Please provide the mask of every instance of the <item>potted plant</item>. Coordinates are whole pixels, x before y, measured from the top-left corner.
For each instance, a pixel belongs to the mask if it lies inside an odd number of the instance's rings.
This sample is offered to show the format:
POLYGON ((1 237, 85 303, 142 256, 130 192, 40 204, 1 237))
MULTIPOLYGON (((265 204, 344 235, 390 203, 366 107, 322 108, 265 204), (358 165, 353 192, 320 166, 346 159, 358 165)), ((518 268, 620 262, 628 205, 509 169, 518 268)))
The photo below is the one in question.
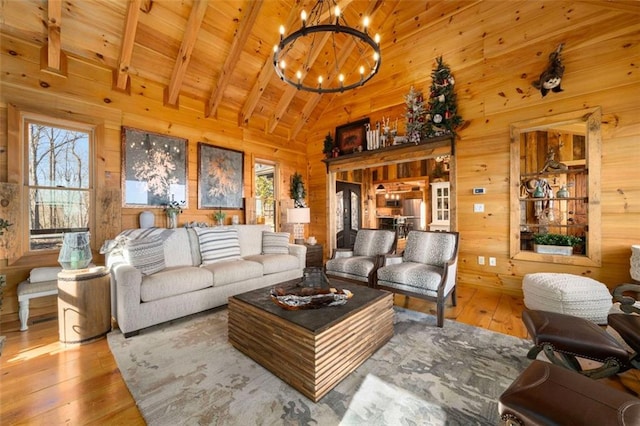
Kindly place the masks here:
POLYGON ((216 224, 220 226, 224 225, 224 221, 226 217, 226 213, 222 212, 222 211, 220 208, 217 212, 213 213, 213 217, 216 224))
POLYGON ((571 235, 547 233, 539 233, 533 235, 534 249, 536 253, 550 254, 569 255, 573 255, 573 246, 583 242, 581 238, 571 235))
POLYGON ((185 205, 185 201, 180 202, 176 201, 172 197, 171 201, 164 205, 164 210, 167 217, 168 228, 176 228, 178 223, 177 216, 183 212, 183 206, 185 205))

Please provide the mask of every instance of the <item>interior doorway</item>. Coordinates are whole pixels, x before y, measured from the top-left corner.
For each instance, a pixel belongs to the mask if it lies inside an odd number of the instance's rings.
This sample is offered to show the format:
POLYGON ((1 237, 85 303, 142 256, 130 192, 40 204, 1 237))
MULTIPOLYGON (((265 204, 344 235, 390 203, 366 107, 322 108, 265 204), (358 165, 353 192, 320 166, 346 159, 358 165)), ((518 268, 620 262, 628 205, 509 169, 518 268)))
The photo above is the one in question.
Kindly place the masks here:
POLYGON ((276 229, 276 221, 277 215, 275 199, 275 194, 277 194, 276 182, 277 168, 276 164, 260 160, 256 160, 254 170, 255 192, 255 207, 256 223, 269 225, 274 232, 276 229))
POLYGON ((361 226, 361 186, 358 184, 342 182, 336 182, 336 236, 337 248, 344 248, 353 249, 356 235, 361 226))

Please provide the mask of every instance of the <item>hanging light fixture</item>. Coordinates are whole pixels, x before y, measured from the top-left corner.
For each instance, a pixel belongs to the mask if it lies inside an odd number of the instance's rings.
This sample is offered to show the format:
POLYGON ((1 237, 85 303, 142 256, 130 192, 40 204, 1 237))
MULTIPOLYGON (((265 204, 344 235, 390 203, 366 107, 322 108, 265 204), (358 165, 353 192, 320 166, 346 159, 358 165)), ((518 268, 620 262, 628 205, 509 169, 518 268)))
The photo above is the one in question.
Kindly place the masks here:
POLYGON ((369 18, 363 18, 363 31, 348 26, 335 0, 318 0, 308 15, 303 9, 301 13, 301 29, 285 36, 285 27, 280 25, 280 42, 274 47, 273 64, 276 72, 282 80, 300 90, 318 93, 330 93, 341 92, 362 86, 378 72, 381 63, 380 38, 377 33, 373 38, 368 34, 369 18), (320 62, 316 60, 324 46, 328 47, 320 62), (350 72, 343 71, 347 66, 350 72))

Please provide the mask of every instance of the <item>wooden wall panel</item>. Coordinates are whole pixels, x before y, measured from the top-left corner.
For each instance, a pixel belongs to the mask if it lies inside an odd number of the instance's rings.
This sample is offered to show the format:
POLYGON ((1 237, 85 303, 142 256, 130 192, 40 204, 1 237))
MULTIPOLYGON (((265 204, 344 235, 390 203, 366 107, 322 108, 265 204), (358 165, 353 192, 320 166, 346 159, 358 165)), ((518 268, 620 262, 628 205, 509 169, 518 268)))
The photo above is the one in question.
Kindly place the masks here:
MULTIPOLYGON (((461 236, 458 281, 469 285, 489 287, 512 293, 520 292, 524 274, 544 271, 580 274, 593 277, 612 287, 629 280, 629 245, 640 243, 640 179, 632 179, 640 154, 640 106, 636 99, 640 96, 639 59, 639 8, 609 7, 597 2, 532 2, 486 2, 470 4, 445 22, 430 23, 421 27, 426 12, 414 4, 400 4, 393 25, 397 26, 398 37, 388 46, 383 39, 383 66, 379 75, 356 93, 335 97, 309 134, 307 152, 311 168, 322 159, 321 142, 327 131, 333 132, 336 124, 369 116, 373 123, 384 115, 404 121, 404 97, 412 85, 426 93, 431 85, 430 74, 438 55, 443 55, 455 78, 459 112, 467 122, 456 143, 457 169, 457 227, 461 236), (514 122, 589 108, 601 105, 604 117, 602 128, 602 266, 598 268, 513 260, 509 258, 509 188, 510 152, 509 125, 514 122), (562 54, 566 68, 561 93, 550 93, 544 98, 531 84, 547 66, 548 56, 561 42, 565 44, 562 54), (478 255, 497 257, 497 267, 476 264, 478 255), (471 195, 472 187, 486 187, 487 195, 471 195), (473 203, 485 203, 485 213, 473 213, 473 203), (413 8, 415 21, 403 14, 413 8)), ((312 178, 312 193, 326 191, 326 174, 324 179, 312 178)), ((319 195, 311 206, 312 210, 326 211, 327 202, 319 195)), ((325 221, 310 227, 320 242, 325 221)))
MULTIPOLYGON (((245 152, 244 192, 247 198, 253 193, 252 162, 257 158, 272 161, 280 165, 279 199, 288 199, 290 176, 296 171, 302 173, 308 183, 306 155, 299 155, 306 151, 305 143, 275 134, 269 135, 252 127, 240 128, 237 124, 237 112, 224 106, 218 109, 218 118, 204 118, 203 104, 182 97, 180 109, 164 107, 163 102, 163 88, 138 78, 132 78, 131 95, 111 91, 112 75, 101 68, 73 57, 69 57, 69 77, 65 79, 42 73, 39 69, 39 56, 37 46, 2 35, 0 41, 3 46, 0 58, 3 73, 0 88, 0 117, 5 118, 0 135, 0 146, 9 149, 6 128, 7 104, 14 103, 25 109, 55 116, 97 124, 100 128, 96 167, 97 184, 95 217, 98 228, 91 239, 96 251, 105 239, 111 238, 123 229, 138 227, 138 215, 143 209, 121 207, 121 125, 187 138, 189 150, 188 179, 189 208, 180 216, 180 224, 190 221, 212 221, 213 210, 197 210, 197 145, 200 141, 245 152)), ((0 272, 8 274, 1 320, 17 326, 17 307, 16 288, 34 266, 57 265, 56 255, 24 258, 9 267, 5 260, 0 260, 0 272)), ((56 312, 55 298, 33 304, 32 313, 36 316, 56 312)), ((157 226, 165 226, 164 216, 161 209, 150 209, 155 213, 157 226)), ((7 176, 6 152, 0 152, 1 176, 7 176)), ((242 211, 229 210, 226 215, 229 223, 233 214, 245 215, 242 211)), ((102 262, 102 257, 95 251, 93 261, 102 262)))

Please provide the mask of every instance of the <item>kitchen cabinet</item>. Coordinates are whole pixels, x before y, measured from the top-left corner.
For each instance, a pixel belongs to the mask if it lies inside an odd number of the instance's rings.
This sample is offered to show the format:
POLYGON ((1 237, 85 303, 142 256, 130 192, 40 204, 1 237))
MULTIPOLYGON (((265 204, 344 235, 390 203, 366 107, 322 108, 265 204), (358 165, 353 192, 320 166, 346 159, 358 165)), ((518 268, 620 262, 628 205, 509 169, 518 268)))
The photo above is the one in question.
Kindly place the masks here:
POLYGON ((430 231, 450 231, 450 182, 431 182, 431 200, 432 220, 428 227, 430 231))

